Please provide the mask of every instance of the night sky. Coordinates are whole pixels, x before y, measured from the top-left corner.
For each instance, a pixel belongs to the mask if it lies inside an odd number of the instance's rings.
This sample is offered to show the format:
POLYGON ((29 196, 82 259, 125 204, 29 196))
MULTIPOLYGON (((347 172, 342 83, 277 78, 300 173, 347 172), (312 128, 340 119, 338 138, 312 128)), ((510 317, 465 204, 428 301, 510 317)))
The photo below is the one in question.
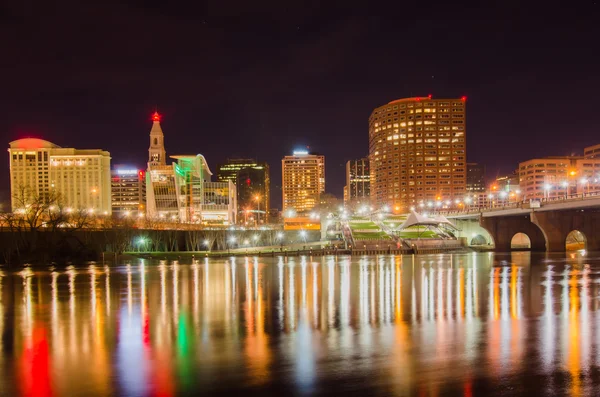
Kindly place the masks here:
MULTIPOLYGON (((271 164, 273 205, 280 207, 281 157, 307 145, 326 156, 326 190, 342 198, 345 161, 368 154, 368 118, 372 109, 397 98, 432 94, 436 98, 467 96, 468 161, 486 163, 489 178, 512 171, 519 162, 537 156, 581 153, 583 146, 600 143, 600 5, 592 1, 546 2, 524 6, 522 1, 500 1, 478 6, 463 6, 456 2, 422 2, 388 9, 384 2, 372 2, 371 8, 353 7, 350 2, 245 2, 104 1, 93 6, 77 1, 42 2, 9 0, 0 4, 0 83, 0 135, 7 148, 9 141, 27 136, 41 137, 64 147, 99 148, 112 152, 112 163, 146 167, 150 117, 156 105, 162 114, 167 154, 204 154, 212 170, 228 156, 255 157, 271 164)), ((0 195, 7 200, 9 188, 8 166, 0 174, 0 195)))

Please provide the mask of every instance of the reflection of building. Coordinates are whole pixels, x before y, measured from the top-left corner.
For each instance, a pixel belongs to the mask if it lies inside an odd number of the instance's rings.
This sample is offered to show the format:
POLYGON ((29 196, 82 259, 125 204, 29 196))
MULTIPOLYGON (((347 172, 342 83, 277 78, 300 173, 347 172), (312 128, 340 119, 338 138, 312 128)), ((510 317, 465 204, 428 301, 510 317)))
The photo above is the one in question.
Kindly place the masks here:
POLYGON ((11 194, 11 202, 13 211, 25 203, 20 201, 26 200, 23 193, 39 196, 42 200, 50 198, 52 193, 57 195, 64 206, 75 209, 88 209, 99 213, 110 214, 111 210, 110 158, 109 152, 99 150, 83 150, 71 148, 61 148, 51 142, 34 138, 26 138, 11 142, 9 147, 11 194))
POLYGON ((270 208, 270 185, 269 168, 266 163, 262 163, 240 169, 237 174, 237 200, 239 211, 249 210, 252 211, 258 211, 261 222, 266 222, 266 215, 270 208))
POLYGON ((396 210, 403 211, 424 201, 462 199, 466 191, 466 122, 465 99, 431 99, 431 97, 415 97, 396 100, 375 109, 369 119, 369 154, 371 173, 371 203, 379 208, 387 204, 396 210))
POLYGON ((172 221, 225 224, 236 223, 236 198, 235 187, 231 181, 221 182, 210 182, 211 173, 205 159, 202 155, 180 155, 170 157, 177 161, 170 165, 166 165, 163 133, 160 126, 160 117, 156 112, 153 118, 153 125, 150 136, 151 144, 149 155, 148 170, 146 174, 147 214, 148 218, 161 219, 172 221))
POLYGON ((466 189, 468 193, 486 192, 485 177, 485 165, 476 163, 467 163, 466 184, 466 189))
POLYGON ((344 188, 344 204, 349 205, 355 203, 369 202, 370 193, 370 178, 369 159, 367 158, 356 160, 351 160, 346 163, 346 184, 344 188))
POLYGON ((284 217, 286 211, 293 211, 297 213, 304 213, 314 208, 320 202, 320 195, 325 191, 325 160, 324 155, 310 154, 306 151, 295 151, 293 155, 289 156, 285 156, 282 160, 282 193, 284 217))
POLYGON ((112 213, 118 216, 130 214, 136 216, 140 213, 145 214, 145 172, 134 168, 124 167, 115 167, 111 173, 111 191, 112 213))
POLYGON ((595 157, 596 149, 600 154, 600 145, 584 148, 585 156, 579 156, 549 157, 529 160, 519 164, 519 184, 524 199, 561 197, 576 194, 581 194, 600 190, 600 157, 595 157))

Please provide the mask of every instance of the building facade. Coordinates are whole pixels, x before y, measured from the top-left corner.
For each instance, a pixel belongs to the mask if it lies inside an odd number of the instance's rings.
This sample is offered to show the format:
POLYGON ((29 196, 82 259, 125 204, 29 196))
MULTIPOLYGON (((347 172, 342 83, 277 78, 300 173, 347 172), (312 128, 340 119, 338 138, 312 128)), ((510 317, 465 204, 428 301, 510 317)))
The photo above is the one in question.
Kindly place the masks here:
POLYGON ((599 145, 584 149, 585 156, 556 156, 529 160, 519 164, 519 185, 524 200, 567 197, 571 195, 577 195, 600 191, 600 157, 594 157, 594 151, 596 147, 600 148, 599 145))
POLYGON ((323 155, 311 154, 306 151, 295 151, 293 155, 285 156, 282 160, 282 195, 284 218, 289 210, 298 214, 306 213, 314 208, 319 204, 321 195, 325 190, 325 158, 323 155))
POLYGON ((264 163, 240 169, 237 174, 237 183, 236 187, 237 193, 237 201, 240 215, 243 211, 245 214, 252 213, 256 223, 268 223, 268 219, 267 215, 270 208, 270 183, 269 166, 264 163))
POLYGON ((514 192, 518 190, 520 191, 520 179, 519 174, 516 170, 513 174, 501 176, 497 177, 492 186, 492 191, 496 191, 503 192, 501 191, 510 192, 514 192))
POLYGON ((433 99, 429 97, 414 97, 393 101, 374 110, 369 118, 369 156, 371 172, 371 204, 377 207, 388 206, 396 211, 408 211, 410 207, 426 201, 462 199, 466 192, 466 98, 452 99, 433 99))
POLYGON ((369 159, 367 158, 356 160, 351 160, 346 163, 346 184, 344 188, 344 204, 351 206, 370 202, 370 174, 369 159))
POLYGON ((223 163, 217 165, 217 181, 221 182, 230 181, 237 186, 238 178, 238 173, 241 169, 248 168, 254 168, 266 165, 258 162, 254 159, 246 158, 229 158, 223 163))
POLYGON ((137 217, 144 216, 146 211, 145 206, 146 201, 145 182, 145 172, 131 167, 118 166, 113 169, 111 173, 111 197, 112 213, 116 216, 135 216, 137 217))
POLYGON ((476 163, 467 163, 466 185, 466 189, 467 193, 477 193, 486 191, 485 174, 485 165, 476 163))
POLYGON ((11 204, 13 212, 26 204, 27 200, 35 196, 44 199, 57 198, 61 205, 71 209, 86 209, 92 212, 108 215, 111 213, 111 197, 110 156, 109 152, 101 150, 83 150, 71 148, 62 148, 48 141, 32 138, 26 138, 11 142, 9 147, 11 194, 11 204))
POLYGON ((588 159, 599 158, 600 158, 600 144, 584 148, 584 158, 588 159))
POLYGON ((235 186, 231 181, 219 182, 211 182, 212 174, 205 159, 202 155, 184 155, 170 156, 175 161, 171 164, 166 164, 163 132, 160 125, 160 116, 155 113, 151 130, 148 168, 146 174, 146 214, 149 219, 173 222, 196 223, 215 225, 227 225, 235 223, 237 219, 237 202, 235 186))

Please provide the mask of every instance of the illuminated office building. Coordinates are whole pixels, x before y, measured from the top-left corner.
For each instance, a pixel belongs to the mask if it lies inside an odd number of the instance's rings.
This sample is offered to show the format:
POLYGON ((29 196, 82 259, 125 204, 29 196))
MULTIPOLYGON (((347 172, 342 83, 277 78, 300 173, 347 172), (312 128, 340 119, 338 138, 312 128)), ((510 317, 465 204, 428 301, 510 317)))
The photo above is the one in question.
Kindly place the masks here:
POLYGON ((544 158, 532 159, 519 164, 519 181, 520 189, 523 199, 559 198, 577 194, 581 194, 600 191, 600 157, 570 156, 554 156, 544 158))
POLYGON ((145 172, 131 167, 117 166, 111 171, 111 193, 112 211, 115 216, 138 216, 145 214, 145 203, 146 199, 145 188, 145 172))
POLYGON ((217 165, 217 181, 222 182, 227 181, 231 181, 235 185, 237 185, 238 178, 237 177, 238 173, 241 169, 248 168, 254 168, 266 165, 258 162, 254 159, 240 158, 230 158, 224 163, 217 165))
POLYGON ((485 176, 485 165, 476 163, 467 163, 466 184, 466 189, 467 193, 477 193, 486 191, 485 176))
POLYGON ((25 195, 32 197, 37 196, 43 199, 57 197, 60 205, 74 210, 79 209, 85 209, 95 213, 107 215, 111 213, 110 155, 107 151, 92 149, 86 149, 62 148, 50 142, 34 138, 26 138, 11 142, 9 148, 11 195, 11 205, 14 212, 19 206, 25 205, 28 199, 25 195))
POLYGON ((346 163, 346 184, 344 187, 344 205, 351 205, 365 203, 369 202, 370 198, 370 174, 369 159, 367 158, 356 160, 351 160, 346 163))
POLYGON ((264 163, 240 169, 237 174, 237 200, 239 212, 250 211, 256 216, 256 220, 260 223, 267 223, 267 215, 270 208, 270 179, 268 164, 264 163))
POLYGON ((375 109, 369 119, 369 155, 371 171, 371 204, 378 207, 389 206, 396 211, 408 211, 410 207, 426 201, 462 199, 466 192, 466 98, 454 99, 433 99, 429 96, 408 98, 396 100, 375 109))
POLYGON ((289 216, 285 214, 290 211, 300 214, 305 213, 313 209, 320 201, 320 196, 325 190, 325 158, 323 155, 311 154, 306 151, 296 151, 290 156, 285 156, 282 160, 282 192, 284 217, 289 216))

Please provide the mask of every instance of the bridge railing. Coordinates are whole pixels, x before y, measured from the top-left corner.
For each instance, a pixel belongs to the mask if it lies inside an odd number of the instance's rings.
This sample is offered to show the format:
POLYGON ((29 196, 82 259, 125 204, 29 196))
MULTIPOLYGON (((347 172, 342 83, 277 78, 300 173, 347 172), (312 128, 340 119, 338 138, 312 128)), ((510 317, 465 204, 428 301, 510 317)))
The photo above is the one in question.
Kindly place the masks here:
POLYGON ((490 206, 483 207, 477 206, 469 206, 462 209, 436 209, 427 212, 432 214, 447 215, 466 215, 497 211, 509 209, 526 208, 535 208, 529 206, 533 202, 539 202, 540 206, 551 204, 555 204, 567 202, 572 202, 586 200, 591 200, 600 198, 600 191, 591 191, 582 193, 564 195, 514 202, 508 202, 496 203, 490 206))

